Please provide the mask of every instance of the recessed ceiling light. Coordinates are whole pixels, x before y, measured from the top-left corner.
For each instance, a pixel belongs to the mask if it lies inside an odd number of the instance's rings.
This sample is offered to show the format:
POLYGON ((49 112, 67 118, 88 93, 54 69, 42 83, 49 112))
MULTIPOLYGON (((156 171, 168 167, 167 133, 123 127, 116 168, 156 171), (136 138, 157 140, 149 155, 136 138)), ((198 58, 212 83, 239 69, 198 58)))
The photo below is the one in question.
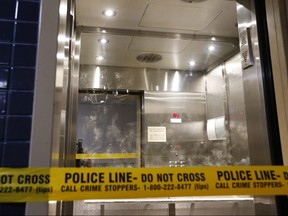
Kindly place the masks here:
POLYGON ((208 47, 209 51, 214 51, 215 50, 215 46, 212 45, 208 47))
POLYGON ((212 37, 211 40, 214 41, 217 39, 214 37, 212 37))
POLYGON ((194 66, 196 64, 195 61, 190 61, 189 64, 190 66, 194 66))
POLYGON ((105 44, 109 43, 109 40, 108 40, 104 38, 100 39, 97 41, 102 44, 105 44))
POLYGON ((111 17, 116 15, 116 11, 115 11, 111 9, 107 9, 103 11, 102 12, 102 13, 104 16, 111 17))
POLYGON ((103 56, 97 56, 96 59, 97 61, 101 61, 105 59, 104 58, 103 56))

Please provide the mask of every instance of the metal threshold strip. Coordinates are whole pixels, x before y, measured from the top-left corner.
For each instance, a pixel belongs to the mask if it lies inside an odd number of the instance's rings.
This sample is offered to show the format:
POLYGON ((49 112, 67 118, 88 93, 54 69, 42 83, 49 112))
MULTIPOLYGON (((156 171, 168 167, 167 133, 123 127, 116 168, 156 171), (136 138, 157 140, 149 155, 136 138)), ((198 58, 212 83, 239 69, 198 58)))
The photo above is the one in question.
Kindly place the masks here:
POLYGON ((199 202, 208 201, 206 202, 215 201, 252 201, 255 199, 251 196, 207 196, 209 197, 204 196, 202 197, 171 197, 157 198, 137 199, 110 199, 84 200, 85 205, 86 204, 97 203, 135 203, 139 202, 143 203, 144 202, 148 203, 153 202, 195 202, 199 202))

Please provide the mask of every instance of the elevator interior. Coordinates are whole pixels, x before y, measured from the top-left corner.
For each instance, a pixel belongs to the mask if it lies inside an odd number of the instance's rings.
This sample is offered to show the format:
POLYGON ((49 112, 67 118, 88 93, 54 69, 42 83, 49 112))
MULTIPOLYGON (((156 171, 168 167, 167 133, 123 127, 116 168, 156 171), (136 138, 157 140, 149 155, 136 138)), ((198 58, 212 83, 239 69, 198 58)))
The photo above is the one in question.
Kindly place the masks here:
MULTIPOLYGON (((237 15, 243 6, 235 1, 221 0, 76 0, 76 33, 81 47, 79 60, 79 85, 76 140, 82 140, 83 153, 92 155, 87 166, 98 167, 161 167, 249 165, 251 155, 256 153, 249 151, 243 81, 243 71, 257 62, 257 52, 255 52, 252 61, 247 65, 239 47, 239 35, 242 31, 237 15)), ((96 215, 136 215, 140 213, 147 215, 207 215, 211 214, 244 215, 255 214, 253 197, 235 197, 174 198, 160 198, 156 201, 150 200, 78 201, 74 201, 74 214, 96 215)), ((257 38, 252 35, 253 44, 257 47, 257 38)), ((255 23, 251 22, 249 28, 255 28, 255 23)))
MULTIPOLYGON (((114 142, 115 147, 128 130, 116 124, 126 120, 128 116, 122 117, 126 111, 117 114, 117 120, 108 120, 110 103, 117 109, 115 104, 126 103, 125 97, 130 95, 129 90, 144 90, 144 98, 137 99, 144 104, 136 111, 140 116, 137 120, 131 120, 130 124, 138 125, 138 129, 134 131, 134 139, 138 137, 135 143, 135 150, 141 148, 141 153, 137 154, 146 166, 166 166, 179 163, 183 166, 248 164, 249 159, 245 121, 243 94, 243 88, 241 84, 241 67, 240 63, 237 21, 236 2, 232 1, 164 1, 103 1, 76 1, 76 15, 77 29, 81 34, 80 72, 79 83, 79 113, 86 108, 81 118, 89 119, 86 123, 78 118, 78 130, 77 139, 82 139, 84 150, 88 153, 97 153, 90 150, 89 143, 94 143, 88 137, 96 137, 87 128, 89 124, 98 129, 98 135, 103 133, 103 123, 107 118, 107 127, 114 130, 118 137, 114 142), (166 141, 156 139, 152 141, 147 140, 149 134, 148 127, 164 127, 166 141), (116 13, 111 16, 104 16, 104 9, 114 9, 116 13), (97 118, 94 125, 90 123, 93 117, 97 118), (102 111, 95 111, 96 107, 103 107, 102 111), (96 90, 96 94, 88 90, 96 90), (110 94, 105 90, 111 90, 110 94)), ((133 153, 126 150, 122 148, 125 153, 133 153)), ((99 153, 105 153, 103 149, 99 153)))

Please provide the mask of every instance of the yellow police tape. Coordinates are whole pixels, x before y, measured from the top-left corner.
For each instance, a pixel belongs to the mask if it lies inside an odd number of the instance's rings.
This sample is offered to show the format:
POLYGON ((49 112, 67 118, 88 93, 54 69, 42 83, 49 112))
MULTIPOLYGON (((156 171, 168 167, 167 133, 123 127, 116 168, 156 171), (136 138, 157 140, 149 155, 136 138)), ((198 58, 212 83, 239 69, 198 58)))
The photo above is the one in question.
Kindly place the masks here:
POLYGON ((123 199, 155 197, 203 196, 226 195, 288 195, 288 166, 228 166, 226 167, 196 167, 174 168, 0 168, 0 202, 24 202, 37 201, 60 200, 67 201, 72 200, 105 199, 123 199))

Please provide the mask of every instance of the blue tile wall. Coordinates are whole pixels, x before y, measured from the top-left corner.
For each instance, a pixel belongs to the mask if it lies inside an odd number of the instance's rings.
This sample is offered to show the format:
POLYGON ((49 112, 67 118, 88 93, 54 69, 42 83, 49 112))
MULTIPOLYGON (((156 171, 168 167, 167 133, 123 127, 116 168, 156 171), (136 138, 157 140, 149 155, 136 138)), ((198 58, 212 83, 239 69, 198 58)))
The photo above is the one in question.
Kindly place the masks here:
POLYGON ((21 141, 21 140, 25 141, 29 141, 30 137, 31 127, 31 117, 27 116, 8 116, 6 122, 6 137, 5 137, 8 142, 11 141, 21 141))
MULTIPOLYGON (((32 115, 33 99, 33 92, 29 92, 11 91, 13 92, 9 92, 9 96, 8 99, 9 103, 8 108, 8 114, 11 115, 32 115)), ((1 101, 1 91, 0 93, 0 103, 1 101)), ((2 95, 3 99, 7 95, 2 95)), ((2 110, 0 105, 0 114, 2 110)))
POLYGON ((1 68, 0 66, 0 89, 7 89, 8 85, 9 77, 10 69, 8 68, 1 68))
MULTIPOLYGON (((33 90, 35 82, 34 83, 35 77, 35 69, 31 68, 13 68, 11 71, 11 75, 10 88, 14 90, 33 90)), ((1 70, 0 72, 0 77, 1 75, 1 70)))
POLYGON ((20 1, 19 1, 18 10, 18 15, 17 20, 26 21, 31 21, 38 22, 39 16, 39 6, 40 8, 39 2, 20 1))
POLYGON ((13 40, 14 26, 14 22, 0 21, 0 41, 4 41, 5 43, 5 41, 9 42, 13 40))
POLYGON ((12 49, 12 45, 8 44, 0 44, 0 66, 9 66, 11 61, 11 55, 12 49))
POLYGON ((0 6, 1 4, 0 11, 0 19, 7 19, 12 20, 16 17, 15 16, 16 1, 10 0, 1 0, 0 6))
MULTIPOLYGON (((0 0, 0 166, 5 167, 28 167, 31 135, 31 128, 33 109, 33 103, 35 79, 35 70, 37 49, 40 7, 41 0, 0 0)), ((0 206, 0 215, 25 215, 25 203, 2 203, 0 206)))
POLYGON ((1 204, 0 213, 0 215, 7 216, 11 216, 24 215, 23 212, 25 212, 25 203, 3 203, 5 204, 1 204))
POLYGON ((4 145, 3 148, 3 152, 6 152, 3 157, 3 165, 6 167, 19 167, 28 166, 28 162, 29 160, 26 156, 28 153, 29 155, 29 142, 18 142, 12 143, 12 142, 8 144, 10 145, 4 145), (13 154, 13 157, 9 156, 9 155, 13 154), (17 149, 17 151, 14 150, 17 149))
POLYGON ((1 116, 3 117, 0 117, 0 143, 2 143, 2 144, 0 144, 1 145, 1 149, 0 154, 2 157, 2 148, 3 143, 4 139, 5 123, 6 123, 5 120, 6 120, 5 117, 1 116))
POLYGON ((38 35, 38 24, 36 23, 17 23, 16 29, 16 33, 15 38, 17 42, 22 43, 36 44, 37 43, 38 35), (27 30, 29 33, 30 34, 26 34, 27 30))
POLYGON ((0 115, 6 114, 7 100, 7 93, 4 91, 0 91, 0 115))

